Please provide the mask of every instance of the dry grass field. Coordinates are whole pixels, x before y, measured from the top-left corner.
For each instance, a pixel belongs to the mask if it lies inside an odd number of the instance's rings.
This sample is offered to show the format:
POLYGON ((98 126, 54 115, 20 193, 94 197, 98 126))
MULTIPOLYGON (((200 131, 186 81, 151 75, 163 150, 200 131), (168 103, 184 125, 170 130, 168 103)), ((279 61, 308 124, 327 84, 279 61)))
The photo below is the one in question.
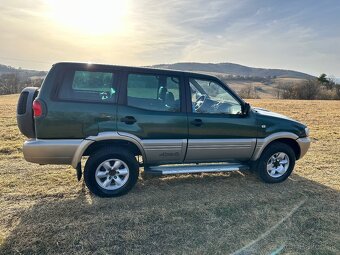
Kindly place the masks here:
POLYGON ((257 98, 266 99, 276 99, 279 91, 278 86, 283 85, 288 85, 293 86, 304 82, 307 80, 295 78, 277 78, 272 80, 272 84, 269 85, 262 82, 244 81, 228 81, 227 84, 233 89, 239 93, 242 89, 245 89, 249 87, 254 88, 256 88, 256 92, 257 98))
POLYGON ((92 196, 84 186, 84 182, 77 182, 74 170, 67 166, 41 166, 24 162, 21 149, 24 138, 16 128, 15 111, 17 95, 0 96, 0 254, 231 254, 340 254, 340 111, 340 101, 313 101, 251 100, 250 104, 282 113, 306 123, 311 129, 312 144, 309 152, 302 160, 298 161, 293 175, 284 183, 272 185, 261 183, 254 174, 245 172, 241 173, 190 175, 140 179, 135 188, 127 195, 114 199, 104 199, 92 196))

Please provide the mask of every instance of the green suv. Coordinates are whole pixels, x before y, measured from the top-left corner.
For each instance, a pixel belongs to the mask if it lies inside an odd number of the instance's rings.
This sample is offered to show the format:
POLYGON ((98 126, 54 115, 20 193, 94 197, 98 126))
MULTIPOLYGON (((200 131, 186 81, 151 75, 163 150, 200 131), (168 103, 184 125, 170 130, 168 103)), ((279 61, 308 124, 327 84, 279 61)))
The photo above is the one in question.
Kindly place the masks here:
POLYGON ((264 182, 275 183, 284 181, 291 173, 297 160, 304 156, 310 146, 309 132, 306 126, 290 118, 263 109, 253 108, 216 77, 202 74, 169 70, 77 63, 57 63, 51 68, 40 89, 34 88, 25 88, 20 95, 17 110, 17 118, 19 129, 28 138, 23 147, 24 156, 27 161, 42 164, 71 164, 77 171, 78 181, 82 176, 81 158, 88 156, 84 170, 84 179, 90 191, 98 196, 109 197, 118 196, 126 193, 136 184, 139 174, 139 168, 143 165, 145 174, 183 174, 203 172, 218 172, 254 169, 264 182))

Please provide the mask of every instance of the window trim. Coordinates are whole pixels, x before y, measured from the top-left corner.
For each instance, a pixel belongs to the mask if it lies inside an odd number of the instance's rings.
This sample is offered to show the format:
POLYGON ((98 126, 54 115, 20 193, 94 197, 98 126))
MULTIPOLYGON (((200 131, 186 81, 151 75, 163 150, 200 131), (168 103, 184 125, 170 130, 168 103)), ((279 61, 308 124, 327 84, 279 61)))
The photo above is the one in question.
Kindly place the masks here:
POLYGON ((116 104, 118 100, 119 90, 119 71, 115 69, 111 68, 107 68, 94 66, 86 66, 84 65, 78 66, 74 66, 62 67, 57 74, 57 77, 54 85, 55 87, 51 98, 53 101, 62 102, 88 103, 95 104, 116 104), (58 95, 63 85, 64 80, 67 72, 71 72, 70 71, 76 72, 77 71, 99 72, 108 73, 112 73, 113 75, 113 81, 111 85, 112 87, 110 88, 116 88, 116 95, 112 100, 104 101, 94 101, 86 99, 81 99, 77 98, 71 99, 62 98, 58 95))
POLYGON ((184 88, 184 80, 182 75, 178 74, 167 73, 162 70, 162 71, 158 72, 154 70, 145 70, 141 71, 135 70, 126 70, 122 72, 121 81, 120 92, 118 96, 118 104, 123 105, 127 107, 130 107, 141 110, 146 111, 161 113, 185 113, 186 111, 186 103, 185 105, 186 99, 186 94, 184 88), (173 77, 178 78, 179 82, 179 94, 180 106, 180 110, 175 112, 169 111, 160 111, 142 108, 141 108, 134 106, 128 105, 128 94, 127 90, 128 82, 128 76, 131 74, 139 75, 158 76, 162 76, 173 77))
POLYGON ((215 77, 211 77, 196 75, 192 75, 190 74, 186 76, 185 81, 186 92, 187 98, 186 96, 187 106, 187 112, 199 116, 217 116, 234 117, 239 118, 244 116, 243 114, 239 114, 217 113, 201 113, 193 112, 192 109, 192 101, 190 87, 190 79, 194 79, 198 80, 209 81, 214 82, 221 86, 224 89, 240 104, 242 112, 244 107, 245 103, 231 88, 222 82, 222 81, 215 77))

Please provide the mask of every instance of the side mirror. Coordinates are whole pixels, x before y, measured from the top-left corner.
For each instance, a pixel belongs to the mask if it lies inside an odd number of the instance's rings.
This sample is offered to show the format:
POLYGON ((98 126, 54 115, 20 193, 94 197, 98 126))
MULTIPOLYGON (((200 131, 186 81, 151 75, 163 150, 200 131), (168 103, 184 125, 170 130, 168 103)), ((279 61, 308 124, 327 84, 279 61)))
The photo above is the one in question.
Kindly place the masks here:
POLYGON ((248 115, 249 112, 251 108, 249 103, 245 103, 243 107, 243 113, 244 115, 248 115))

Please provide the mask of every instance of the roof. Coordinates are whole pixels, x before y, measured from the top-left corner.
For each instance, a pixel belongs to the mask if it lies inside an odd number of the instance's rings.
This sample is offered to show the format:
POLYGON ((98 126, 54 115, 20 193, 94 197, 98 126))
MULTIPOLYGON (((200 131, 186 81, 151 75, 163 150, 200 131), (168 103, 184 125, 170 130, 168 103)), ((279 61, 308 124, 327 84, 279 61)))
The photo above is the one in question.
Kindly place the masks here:
POLYGON ((60 62, 53 64, 56 65, 69 65, 82 66, 86 65, 90 67, 109 68, 119 69, 126 70, 130 70, 138 72, 144 71, 142 72, 163 72, 168 74, 170 73, 174 75, 197 76, 195 77, 200 76, 202 77, 218 79, 216 76, 206 74, 197 72, 192 72, 180 70, 168 69, 155 68, 147 67, 126 66, 121 65, 117 65, 103 64, 95 63, 87 62, 89 63, 83 62, 68 62, 64 61, 66 62, 60 62))

